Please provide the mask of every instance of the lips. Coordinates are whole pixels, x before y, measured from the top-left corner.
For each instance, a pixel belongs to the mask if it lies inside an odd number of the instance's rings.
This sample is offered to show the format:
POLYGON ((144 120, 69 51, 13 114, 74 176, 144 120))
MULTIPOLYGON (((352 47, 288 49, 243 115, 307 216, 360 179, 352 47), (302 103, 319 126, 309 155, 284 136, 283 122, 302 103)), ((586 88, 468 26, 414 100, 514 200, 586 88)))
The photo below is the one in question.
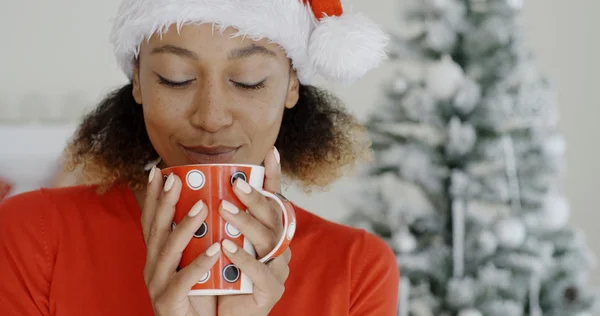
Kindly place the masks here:
POLYGON ((188 147, 182 146, 184 153, 189 160, 193 164, 220 163, 226 163, 231 162, 240 147, 219 146, 211 147, 198 146, 196 147, 188 147))

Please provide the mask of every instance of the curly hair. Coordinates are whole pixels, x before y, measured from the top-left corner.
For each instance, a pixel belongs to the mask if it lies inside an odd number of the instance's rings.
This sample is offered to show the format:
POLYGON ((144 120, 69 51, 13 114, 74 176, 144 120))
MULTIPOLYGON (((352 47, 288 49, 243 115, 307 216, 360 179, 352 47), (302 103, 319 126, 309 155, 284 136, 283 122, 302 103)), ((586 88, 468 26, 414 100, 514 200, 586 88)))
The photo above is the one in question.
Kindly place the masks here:
MULTIPOLYGON (((341 176, 346 168, 352 169, 361 158, 370 159, 370 143, 365 128, 345 109, 340 100, 324 90, 313 86, 300 85, 298 102, 294 108, 284 110, 281 127, 275 145, 280 151, 282 174, 293 180, 299 180, 301 186, 307 193, 315 186, 324 188, 341 176)), ((95 109, 86 115, 65 150, 68 170, 80 169, 83 183, 100 185, 103 189, 117 182, 125 182, 133 189, 143 189, 147 182, 147 170, 146 166, 159 158, 147 134, 143 116, 143 108, 136 103, 132 95, 132 84, 130 83, 111 92, 101 101, 95 109)))

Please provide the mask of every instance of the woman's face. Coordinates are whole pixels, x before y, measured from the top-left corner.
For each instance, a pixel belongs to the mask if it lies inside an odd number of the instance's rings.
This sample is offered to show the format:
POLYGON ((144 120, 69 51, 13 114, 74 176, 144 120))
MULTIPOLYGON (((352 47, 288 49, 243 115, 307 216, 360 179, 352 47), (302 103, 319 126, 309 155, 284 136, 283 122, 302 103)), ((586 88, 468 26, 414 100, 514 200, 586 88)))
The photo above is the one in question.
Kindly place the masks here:
POLYGON ((151 142, 166 166, 202 163, 236 163, 261 164, 276 140, 279 131, 284 109, 293 107, 298 100, 298 81, 283 50, 277 45, 266 41, 254 41, 241 37, 231 38, 237 30, 227 29, 221 34, 209 24, 198 26, 184 26, 179 33, 174 26, 161 38, 156 36, 144 42, 140 50, 139 62, 134 71, 133 86, 133 95, 137 103, 142 104, 147 131, 151 142))

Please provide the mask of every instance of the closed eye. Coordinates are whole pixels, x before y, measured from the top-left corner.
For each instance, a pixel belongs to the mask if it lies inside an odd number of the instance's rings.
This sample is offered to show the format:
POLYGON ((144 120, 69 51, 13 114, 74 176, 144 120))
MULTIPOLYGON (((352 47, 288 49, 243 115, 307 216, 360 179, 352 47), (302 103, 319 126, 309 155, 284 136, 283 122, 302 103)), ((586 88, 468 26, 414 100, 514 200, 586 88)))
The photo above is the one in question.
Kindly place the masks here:
POLYGON ((188 85, 196 79, 192 79, 180 82, 174 81, 169 80, 159 75, 157 75, 159 79, 159 83, 166 86, 175 88, 179 88, 184 87, 188 85))
POLYGON ((265 87, 265 80, 262 81, 256 84, 246 84, 233 81, 232 82, 236 87, 247 90, 256 90, 261 89, 265 87))

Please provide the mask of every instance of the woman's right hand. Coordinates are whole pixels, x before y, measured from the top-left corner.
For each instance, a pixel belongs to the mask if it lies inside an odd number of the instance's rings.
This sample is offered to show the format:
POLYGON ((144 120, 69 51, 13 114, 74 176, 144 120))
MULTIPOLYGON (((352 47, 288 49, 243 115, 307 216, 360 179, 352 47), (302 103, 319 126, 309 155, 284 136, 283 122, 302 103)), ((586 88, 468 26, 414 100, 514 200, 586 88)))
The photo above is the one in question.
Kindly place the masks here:
POLYGON ((182 184, 180 179, 172 173, 164 182, 159 169, 154 167, 150 172, 141 218, 144 238, 147 250, 146 264, 144 270, 144 277, 156 316, 216 316, 216 298, 211 296, 188 296, 190 289, 215 264, 219 257, 220 247, 219 243, 214 244, 204 253, 187 266, 179 271, 177 269, 184 249, 207 216, 207 210, 202 201, 198 201, 191 209, 186 217, 171 232, 176 203, 179 198, 182 184))

